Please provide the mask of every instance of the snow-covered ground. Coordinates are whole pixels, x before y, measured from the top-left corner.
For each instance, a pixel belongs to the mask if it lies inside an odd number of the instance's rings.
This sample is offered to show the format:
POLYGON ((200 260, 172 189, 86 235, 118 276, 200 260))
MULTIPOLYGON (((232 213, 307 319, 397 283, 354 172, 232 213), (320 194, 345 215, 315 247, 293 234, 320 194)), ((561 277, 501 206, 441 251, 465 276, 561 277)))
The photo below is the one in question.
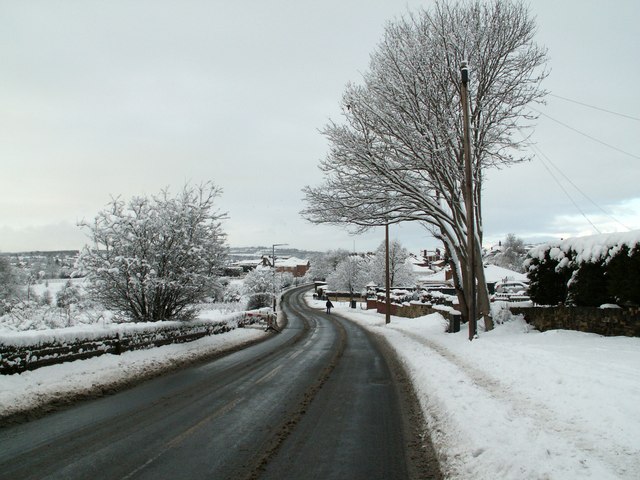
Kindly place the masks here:
MULTIPOLYGON (((608 337, 569 331, 537 332, 518 319, 504 323, 470 343, 464 330, 457 334, 444 334, 446 321, 438 314, 412 319, 393 317, 390 325, 384 325, 384 317, 372 311, 350 309, 346 304, 335 302, 339 312, 385 338, 398 353, 414 383, 446 476, 451 479, 640 479, 640 338, 608 337)), ((111 385, 163 370, 177 363, 185 363, 200 356, 230 348, 266 335, 260 328, 246 328, 188 343, 78 361, 14 375, 0 376, 0 416, 49 401, 98 391, 111 385)), ((323 303, 308 298, 309 303, 321 310, 323 303)))
MULTIPOLYGON (((99 327, 108 328, 117 328, 114 324, 120 321, 114 313, 90 302, 86 302, 85 279, 80 278, 74 279, 50 279, 30 286, 33 301, 29 303, 22 302, 15 306, 11 313, 0 316, 0 340, 7 335, 15 334, 29 336, 26 332, 30 332, 33 337, 38 332, 54 330, 71 332, 73 328, 80 330, 91 330, 99 327), (78 303, 71 306, 69 310, 56 307, 56 299, 59 293, 68 282, 78 291, 80 298, 78 303), (52 300, 48 306, 41 301, 46 295, 52 300)), ((245 310, 246 302, 219 302, 217 303, 204 303, 199 306, 198 319, 217 319, 221 316, 245 310)), ((124 322, 121 328, 125 328, 128 322, 124 322)))
MULTIPOLYGON (((452 334, 444 333, 447 322, 438 314, 412 319, 392 317, 389 325, 384 325, 384 316, 371 311, 349 309, 346 303, 336 303, 338 312, 386 338, 399 355, 413 381, 446 477, 450 479, 640 479, 640 338, 608 337, 578 332, 558 330, 541 333, 534 330, 521 319, 513 319, 469 343, 467 330, 452 334)), ((324 303, 309 298, 308 302, 321 310, 324 303)))

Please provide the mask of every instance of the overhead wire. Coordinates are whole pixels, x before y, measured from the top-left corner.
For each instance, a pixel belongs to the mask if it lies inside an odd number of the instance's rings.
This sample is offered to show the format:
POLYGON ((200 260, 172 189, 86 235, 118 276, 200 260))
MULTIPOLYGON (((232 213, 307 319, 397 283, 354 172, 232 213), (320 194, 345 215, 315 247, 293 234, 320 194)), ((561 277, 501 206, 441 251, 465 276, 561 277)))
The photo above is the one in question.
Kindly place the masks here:
POLYGON ((601 206, 592 199, 573 182, 555 163, 536 146, 534 144, 533 148, 535 148, 556 171, 562 175, 568 183, 572 186, 588 201, 603 213, 607 217, 624 228, 630 232, 631 228, 627 226, 614 217, 601 206))
POLYGON ((544 113, 537 109, 529 107, 534 111, 547 118, 591 140, 614 150, 629 156, 636 159, 640 160, 640 156, 634 154, 621 149, 598 139, 567 124, 544 113))
MULTIPOLYGON (((596 232, 601 233, 597 226, 592 222, 553 172, 549 166, 551 166, 577 191, 592 204, 601 211, 609 218, 629 231, 632 230, 610 214, 587 195, 536 145, 529 141, 528 137, 519 129, 525 143, 531 147, 534 151, 534 155, 548 172, 574 206, 591 226, 595 229, 596 232)), ((532 110, 549 119, 591 140, 607 147, 636 159, 640 159, 640 156, 634 154, 621 149, 594 137, 571 126, 536 109, 531 107, 532 110)), ((590 108, 636 121, 640 121, 640 118, 624 114, 592 105, 555 94, 549 93, 550 96, 581 105, 590 108)))
MULTIPOLYGON (((534 151, 539 152, 541 156, 536 155, 536 157, 558 185, 568 198, 575 207, 590 225, 599 233, 602 233, 597 227, 587 216, 577 203, 558 179, 554 174, 549 167, 541 157, 544 156, 537 146, 529 142, 525 138, 525 141, 534 151)), ((522 130, 520 133, 523 134, 522 130)))
POLYGON ((632 229, 624 224, 613 216, 591 198, 581 189, 536 145, 530 142, 525 139, 525 141, 534 151, 535 155, 566 195, 582 215, 594 228, 599 233, 600 233, 599 229, 590 221, 586 215, 573 198, 549 168, 548 165, 552 167, 578 192, 588 201, 603 213, 608 218, 621 226, 628 231, 632 229))
POLYGON ((576 100, 561 96, 556 94, 548 93, 549 96, 563 100, 597 110, 629 119, 640 122, 640 118, 610 110, 600 107, 592 105, 576 100))

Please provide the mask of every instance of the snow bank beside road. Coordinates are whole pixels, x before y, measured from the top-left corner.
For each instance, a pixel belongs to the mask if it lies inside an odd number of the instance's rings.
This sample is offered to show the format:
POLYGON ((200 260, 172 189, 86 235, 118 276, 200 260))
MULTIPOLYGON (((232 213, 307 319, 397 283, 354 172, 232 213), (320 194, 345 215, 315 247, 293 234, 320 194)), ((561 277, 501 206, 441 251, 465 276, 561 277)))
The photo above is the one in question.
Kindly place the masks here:
MULTIPOLYGON (((523 320, 513 320, 469 343, 466 330, 454 335, 443 333, 447 322, 438 314, 412 319, 392 317, 392 323, 385 326, 383 316, 374 312, 350 309, 344 304, 337 304, 338 312, 386 338, 404 363, 413 381, 428 422, 434 445, 439 451, 445 476, 451 479, 573 479, 580 478, 615 479, 636 479, 640 477, 640 338, 606 337, 578 332, 557 330, 541 333, 531 329, 523 320)), ((322 302, 308 302, 322 309, 322 302)))
POLYGON ((207 319, 202 316, 198 319, 185 322, 181 321, 122 323, 95 324, 91 325, 86 324, 63 328, 4 333, 0 330, 0 344, 14 346, 27 346, 32 347, 49 343, 70 343, 116 337, 120 335, 139 333, 152 333, 187 326, 195 326, 211 324, 229 324, 232 328, 236 328, 238 324, 243 318, 245 312, 240 312, 235 314, 219 315, 214 319, 207 319))
POLYGON ((153 376, 177 365, 190 363, 200 358, 236 348, 245 343, 257 340, 267 335, 261 327, 248 327, 186 343, 169 345, 152 349, 127 352, 120 355, 107 354, 99 357, 60 364, 12 375, 0 375, 0 418, 37 408, 55 402, 64 403, 69 399, 96 395, 117 385, 132 383, 137 379, 153 376))

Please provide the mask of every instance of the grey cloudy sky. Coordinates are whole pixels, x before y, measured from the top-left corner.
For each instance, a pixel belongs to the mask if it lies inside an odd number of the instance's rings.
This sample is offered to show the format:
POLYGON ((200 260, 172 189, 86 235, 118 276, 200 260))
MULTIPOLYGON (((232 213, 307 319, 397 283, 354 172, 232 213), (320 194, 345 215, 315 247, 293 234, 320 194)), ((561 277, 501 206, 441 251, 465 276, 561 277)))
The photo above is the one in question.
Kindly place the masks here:
MULTIPOLYGON (((300 218, 302 186, 322 181, 317 165, 327 152, 326 140, 317 132, 330 118, 339 119, 339 101, 346 83, 359 80, 388 20, 422 6, 428 7, 431 1, 351 0, 298 1, 274 0, 224 0, 0 1, 0 251, 80 248, 88 239, 75 222, 93 218, 113 196, 153 195, 168 185, 175 192, 187 182, 213 181, 225 190, 218 206, 230 215, 225 224, 231 246, 270 245, 277 242, 308 249, 348 248, 371 249, 382 240, 382 230, 353 238, 340 228, 312 225, 300 218)), ((538 148, 560 171, 537 160, 487 175, 483 207, 486 241, 496 240, 511 232, 527 238, 576 235, 640 227, 640 173, 639 122, 589 108, 550 96, 533 138, 538 148), (632 155, 628 155, 592 141, 557 122, 565 124, 632 155)), ((553 94, 640 118, 638 79, 640 1, 632 0, 601 1, 597 0, 537 0, 530 7, 539 24, 538 42, 548 47, 550 74, 543 86, 553 94)), ((403 225, 392 228, 392 235, 414 251, 435 244, 419 226, 403 225)))

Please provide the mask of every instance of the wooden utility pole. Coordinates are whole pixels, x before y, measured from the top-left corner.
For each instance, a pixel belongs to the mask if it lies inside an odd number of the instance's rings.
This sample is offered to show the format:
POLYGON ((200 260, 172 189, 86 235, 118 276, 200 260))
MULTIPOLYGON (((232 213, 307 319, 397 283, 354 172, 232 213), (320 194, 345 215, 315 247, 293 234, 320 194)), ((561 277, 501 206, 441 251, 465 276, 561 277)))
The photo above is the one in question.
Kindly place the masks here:
POLYGON ((385 323, 388 324, 390 323, 390 311, 391 307, 390 296, 390 276, 389 245, 389 226, 388 222, 385 226, 385 295, 386 299, 385 318, 385 323))
POLYGON ((468 67, 466 62, 461 62, 461 99, 463 114, 463 132, 466 206, 467 246, 468 271, 467 292, 469 331, 469 340, 473 340, 477 333, 476 302, 475 255, 476 251, 474 210, 473 177, 470 142, 469 123, 468 83, 469 77, 468 67))

